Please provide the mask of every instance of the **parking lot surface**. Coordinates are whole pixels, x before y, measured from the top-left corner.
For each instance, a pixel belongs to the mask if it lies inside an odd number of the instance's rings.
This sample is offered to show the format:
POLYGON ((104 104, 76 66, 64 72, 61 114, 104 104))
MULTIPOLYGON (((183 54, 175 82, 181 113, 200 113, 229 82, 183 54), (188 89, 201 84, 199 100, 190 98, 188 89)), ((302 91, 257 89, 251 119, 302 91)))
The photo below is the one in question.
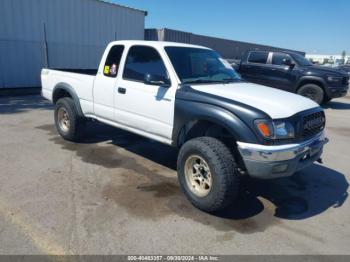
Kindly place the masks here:
POLYGON ((324 165, 316 164, 292 177, 265 181, 246 179, 242 181, 242 191, 236 202, 225 211, 211 215, 202 212, 191 206, 180 191, 176 176, 176 150, 153 141, 99 123, 89 123, 84 141, 78 144, 67 142, 57 135, 53 122, 53 112, 50 104, 38 96, 0 98, 0 254, 350 254, 350 202, 347 198, 350 174, 350 101, 348 97, 335 100, 325 107, 327 118, 327 134, 331 142, 326 145, 323 157, 324 165))

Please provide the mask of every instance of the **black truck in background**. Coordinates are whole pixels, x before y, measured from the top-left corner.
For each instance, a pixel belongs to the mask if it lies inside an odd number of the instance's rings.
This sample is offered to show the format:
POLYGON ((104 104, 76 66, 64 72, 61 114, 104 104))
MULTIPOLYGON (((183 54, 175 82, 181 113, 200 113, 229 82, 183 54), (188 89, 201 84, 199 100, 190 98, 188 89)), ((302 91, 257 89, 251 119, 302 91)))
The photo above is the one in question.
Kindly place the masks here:
POLYGON ((249 51, 244 55, 238 68, 238 71, 242 76, 247 81, 272 87, 299 94, 310 98, 319 104, 328 102, 333 98, 345 96, 349 87, 349 75, 340 70, 318 66, 314 65, 301 55, 296 53, 283 51, 279 52, 259 51, 249 51))

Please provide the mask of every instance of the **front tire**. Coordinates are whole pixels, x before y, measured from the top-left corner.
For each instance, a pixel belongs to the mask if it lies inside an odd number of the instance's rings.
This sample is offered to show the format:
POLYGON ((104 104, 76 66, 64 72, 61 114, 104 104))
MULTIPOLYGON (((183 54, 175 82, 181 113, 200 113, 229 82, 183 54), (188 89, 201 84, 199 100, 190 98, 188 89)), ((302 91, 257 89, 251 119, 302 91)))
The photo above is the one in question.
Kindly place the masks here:
POLYGON ((327 96, 325 96, 322 103, 325 104, 326 104, 332 100, 332 98, 327 96))
POLYGON ((224 209, 234 200, 238 193, 238 188, 239 184, 235 161, 233 155, 224 143, 217 139, 209 137, 201 137, 190 140, 183 145, 179 153, 177 166, 179 183, 187 199, 196 207, 207 212, 212 212, 224 209))
POLYGON ((83 127, 85 122, 83 118, 79 116, 73 100, 73 99, 69 97, 65 97, 60 99, 56 102, 55 107, 54 115, 56 128, 58 132, 65 140, 74 141, 78 141, 82 137, 83 127))
POLYGON ((317 103, 320 104, 324 101, 324 93, 323 89, 319 86, 315 84, 306 84, 302 86, 301 86, 298 91, 297 93, 302 96, 307 97, 311 99, 317 103))

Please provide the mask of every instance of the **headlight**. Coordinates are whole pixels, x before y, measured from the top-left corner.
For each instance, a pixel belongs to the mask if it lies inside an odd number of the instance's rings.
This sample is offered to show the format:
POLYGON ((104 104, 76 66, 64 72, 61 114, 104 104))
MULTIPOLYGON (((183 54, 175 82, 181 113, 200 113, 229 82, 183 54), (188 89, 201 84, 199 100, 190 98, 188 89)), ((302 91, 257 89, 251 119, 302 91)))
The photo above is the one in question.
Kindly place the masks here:
POLYGON ((334 76, 328 76, 327 79, 329 82, 338 82, 342 81, 342 77, 334 76))
POLYGON ((295 133, 293 125, 290 122, 277 120, 278 121, 268 120, 257 120, 256 119, 255 124, 258 130, 263 137, 267 139, 288 139, 293 138, 295 137, 295 133))

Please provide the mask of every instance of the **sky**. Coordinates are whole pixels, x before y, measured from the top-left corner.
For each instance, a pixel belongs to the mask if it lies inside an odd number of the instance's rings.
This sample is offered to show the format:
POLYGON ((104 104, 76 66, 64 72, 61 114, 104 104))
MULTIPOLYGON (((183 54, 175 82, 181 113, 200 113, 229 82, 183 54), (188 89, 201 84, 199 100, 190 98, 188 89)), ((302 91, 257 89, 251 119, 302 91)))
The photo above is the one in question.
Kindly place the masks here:
POLYGON ((113 0, 112 2, 148 11, 145 23, 146 28, 167 28, 180 30, 198 34, 269 45, 320 54, 340 54, 344 50, 350 55, 350 0, 177 0, 173 1, 167 0, 113 0))

